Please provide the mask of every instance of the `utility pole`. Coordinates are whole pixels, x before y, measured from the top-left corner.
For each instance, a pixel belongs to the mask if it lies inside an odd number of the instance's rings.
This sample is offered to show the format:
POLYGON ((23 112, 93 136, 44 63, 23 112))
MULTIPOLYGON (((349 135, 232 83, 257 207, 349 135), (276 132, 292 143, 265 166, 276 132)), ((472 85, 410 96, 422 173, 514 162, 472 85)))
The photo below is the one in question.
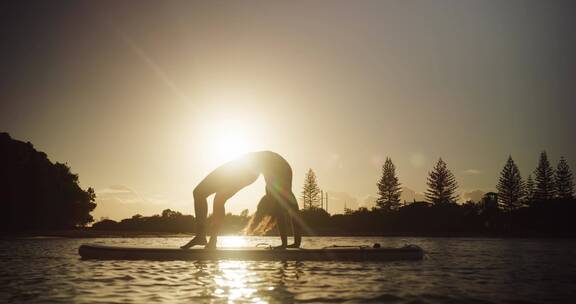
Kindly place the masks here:
POLYGON ((328 214, 328 192, 326 192, 326 203, 325 208, 326 206, 325 210, 328 214))

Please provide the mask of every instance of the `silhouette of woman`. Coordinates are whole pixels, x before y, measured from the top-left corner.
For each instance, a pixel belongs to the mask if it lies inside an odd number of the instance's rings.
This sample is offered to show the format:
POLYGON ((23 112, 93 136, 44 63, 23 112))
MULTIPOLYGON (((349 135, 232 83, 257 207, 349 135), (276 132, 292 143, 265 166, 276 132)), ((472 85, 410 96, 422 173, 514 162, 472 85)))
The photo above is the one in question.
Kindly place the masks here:
POLYGON ((301 220, 298 215, 298 204, 292 190, 292 169, 286 160, 278 154, 270 151, 261 151, 246 154, 239 158, 228 162, 213 171, 201 181, 193 191, 196 220, 196 236, 180 248, 185 249, 198 245, 205 245, 205 248, 216 248, 218 232, 225 214, 225 202, 242 189, 256 181, 260 174, 264 176, 266 184, 266 193, 258 205, 258 209, 250 224, 257 220, 261 220, 264 213, 276 219, 282 243, 279 249, 288 247, 295 248, 299 247, 301 242, 301 220), (207 197, 215 193, 213 204, 213 212, 211 223, 210 239, 207 243, 206 235, 207 197), (292 225, 294 233, 294 243, 288 246, 287 242, 288 222, 292 225))

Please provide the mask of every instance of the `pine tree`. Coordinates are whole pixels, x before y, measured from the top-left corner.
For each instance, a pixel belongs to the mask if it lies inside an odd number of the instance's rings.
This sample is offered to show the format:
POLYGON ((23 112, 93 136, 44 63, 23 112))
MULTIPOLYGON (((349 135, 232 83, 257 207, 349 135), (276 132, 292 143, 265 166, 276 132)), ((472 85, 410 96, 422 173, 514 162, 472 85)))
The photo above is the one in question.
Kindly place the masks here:
POLYGON ((452 203, 456 201, 459 195, 455 194, 458 187, 458 185, 452 172, 447 167, 446 163, 440 158, 433 169, 429 174, 427 181, 428 189, 425 194, 426 199, 436 205, 442 205, 452 203))
POLYGON ((536 168, 534 173, 535 175, 536 186, 535 193, 534 197, 535 201, 543 201, 550 200, 554 198, 555 189, 554 180, 554 171, 549 162, 545 151, 543 151, 540 156, 538 167, 536 168))
POLYGON ((510 155, 501 173, 498 184, 496 187, 498 191, 498 199, 500 204, 504 210, 509 211, 520 207, 524 191, 524 184, 521 178, 520 172, 513 160, 510 155))
POLYGON ((572 199, 574 192, 574 185, 573 180, 572 173, 568 164, 564 157, 561 157, 556 170, 555 178, 556 194, 557 198, 562 199, 572 199))
POLYGON ((529 175, 526 182, 525 187, 525 196, 524 198, 526 203, 529 205, 533 203, 535 195, 535 184, 532 178, 532 175, 529 175))
POLYGON ((318 186, 316 176, 313 170, 309 169, 305 177, 305 180, 301 196, 303 203, 303 209, 309 209, 319 207, 320 199, 319 194, 320 196, 320 190, 318 186))
POLYGON ((378 207, 383 210, 394 210, 398 209, 400 205, 401 185, 399 182, 397 175, 396 177, 395 167, 390 158, 386 158, 386 160, 382 168, 382 175, 380 180, 377 184, 379 196, 376 203, 378 207))

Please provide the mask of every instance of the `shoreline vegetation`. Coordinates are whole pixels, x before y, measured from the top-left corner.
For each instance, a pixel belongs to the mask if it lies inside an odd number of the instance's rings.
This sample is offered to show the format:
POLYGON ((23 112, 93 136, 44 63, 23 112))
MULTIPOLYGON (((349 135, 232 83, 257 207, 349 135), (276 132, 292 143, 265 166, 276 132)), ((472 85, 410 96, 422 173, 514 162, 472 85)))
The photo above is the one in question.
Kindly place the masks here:
MULTIPOLYGON (((537 169, 524 181, 513 159, 509 157, 496 184, 497 193, 489 192, 479 201, 458 202, 458 183, 446 163, 440 158, 427 177, 426 201, 400 202, 401 185, 396 174, 396 167, 388 157, 382 167, 382 175, 375 186, 379 196, 373 208, 345 209, 344 214, 329 214, 323 209, 324 198, 312 169, 308 170, 301 195, 301 204, 305 207, 300 211, 304 224, 304 236, 379 236, 444 237, 576 237, 576 222, 572 220, 576 210, 573 177, 566 160, 562 157, 556 168, 552 168, 545 152, 541 153, 537 169)), ((90 213, 96 206, 96 193, 92 188, 80 189, 78 175, 73 173, 67 164, 52 163, 44 153, 35 150, 32 144, 12 139, 7 133, 0 133, 0 204, 0 237, 151 237, 188 236, 194 233, 195 217, 167 209, 160 214, 151 216, 136 215, 120 221, 103 219, 88 227, 94 221, 90 213)), ((220 231, 220 235, 242 235, 250 219, 247 209, 238 215, 226 214, 220 231)), ((277 235, 276 229, 272 229, 267 235, 277 235)))
MULTIPOLYGON (((421 202, 412 203, 397 210, 384 212, 376 208, 370 210, 362 208, 342 214, 331 215, 319 208, 302 209, 301 214, 308 227, 304 235, 318 237, 344 237, 348 236, 367 237, 455 237, 478 238, 571 238, 576 237, 576 225, 570 220, 576 211, 576 202, 558 200, 553 202, 539 203, 507 212, 496 209, 485 209, 479 204, 473 204, 438 206, 421 202)), ((194 217, 166 209, 161 215, 145 216, 138 215, 119 221, 106 219, 96 223, 91 227, 78 227, 73 229, 22 231, 16 233, 0 234, 0 237, 54 237, 77 238, 156 237, 188 237, 194 235, 194 217)), ((239 215, 226 214, 221 235, 228 236, 244 236, 243 230, 250 218, 247 209, 239 215)), ((266 236, 277 236, 277 229, 272 229, 266 236)))
MULTIPOLYGON (((571 220, 576 211, 576 202, 572 200, 557 200, 540 203, 536 202, 529 206, 509 211, 505 211, 495 208, 488 196, 482 203, 453 204, 437 206, 424 202, 415 202, 394 210, 384 211, 378 208, 368 209, 349 210, 344 214, 329 215, 324 209, 314 207, 301 210, 301 215, 307 226, 304 236, 380 236, 443 237, 576 237, 576 224, 571 220)), ((94 224, 90 229, 104 233, 109 232, 139 232, 144 234, 148 232, 173 234, 178 233, 194 234, 194 217, 166 209, 161 214, 147 217, 137 215, 121 221, 103 220, 94 224)), ((239 215, 227 214, 222 225, 222 235, 243 235, 243 230, 250 218, 247 209, 239 215)), ((266 236, 277 236, 277 229, 272 229, 266 236)))

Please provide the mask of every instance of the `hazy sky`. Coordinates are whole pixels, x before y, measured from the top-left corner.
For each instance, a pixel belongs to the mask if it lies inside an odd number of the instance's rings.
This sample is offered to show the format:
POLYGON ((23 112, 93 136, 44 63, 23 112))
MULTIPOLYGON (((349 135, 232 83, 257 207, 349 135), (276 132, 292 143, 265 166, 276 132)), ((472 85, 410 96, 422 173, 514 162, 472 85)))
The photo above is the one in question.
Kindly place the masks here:
MULTIPOLYGON (((280 153, 293 165, 295 190, 299 194, 306 169, 316 170, 321 188, 332 193, 331 211, 341 212, 344 201, 353 207, 376 195, 375 185, 385 156, 391 156, 403 185, 418 193, 424 192, 426 175, 438 157, 443 157, 458 178, 461 193, 492 190, 509 153, 513 156, 525 176, 535 168, 540 151, 546 149, 554 165, 562 154, 576 170, 576 85, 576 6, 573 1, 325 1, 156 1, 70 2, 42 1, 32 5, 0 6, 0 131, 8 132, 15 138, 31 142, 55 161, 68 163, 79 176, 83 187, 94 186, 99 196, 95 217, 121 218, 135 213, 152 214, 168 207, 192 214, 192 189, 212 168, 242 152, 267 149, 280 153)), ((254 207, 264 187, 261 180, 227 203, 227 210, 234 212, 254 207)))

